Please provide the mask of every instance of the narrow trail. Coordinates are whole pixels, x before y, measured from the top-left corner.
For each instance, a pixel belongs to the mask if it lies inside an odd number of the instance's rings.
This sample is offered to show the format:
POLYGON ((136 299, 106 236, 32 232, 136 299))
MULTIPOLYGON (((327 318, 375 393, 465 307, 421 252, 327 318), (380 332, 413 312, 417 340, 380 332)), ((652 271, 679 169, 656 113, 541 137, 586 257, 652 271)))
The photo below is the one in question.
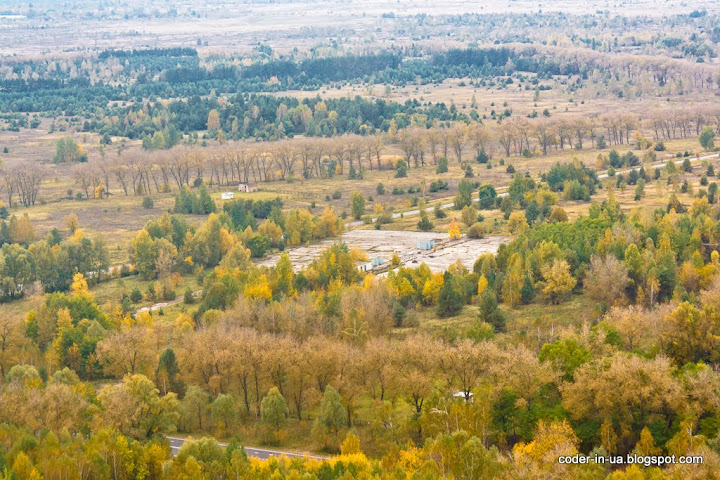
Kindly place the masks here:
MULTIPOLYGON (((685 157, 674 162, 677 165, 682 164, 686 158, 693 162, 697 162, 714 158, 718 158, 720 154, 712 154, 699 157, 685 157)), ((420 209, 412 209, 401 212, 396 212, 392 214, 392 218, 401 218, 401 217, 417 215, 420 213, 420 209)), ((624 174, 634 171, 639 171, 642 166, 638 166, 614 172, 615 175, 624 174)), ((348 228, 364 225, 364 221, 359 220, 345 223, 345 227, 348 228)), ((449 209, 454 207, 454 202, 440 204, 440 209, 449 209)), ((667 161, 663 162, 658 162, 650 165, 650 168, 664 167, 667 163, 667 161)), ((598 174, 598 179, 608 178, 608 173, 598 174)), ((423 211, 430 212, 434 210, 436 206, 428 206, 423 211)), ((497 193, 497 197, 503 197, 509 194, 506 192, 497 193)), ((376 216, 371 218, 371 223, 374 223, 378 217, 376 216)), ((477 203, 479 200, 475 197, 472 202, 477 203)), ((502 187, 503 191, 508 187, 502 187)))

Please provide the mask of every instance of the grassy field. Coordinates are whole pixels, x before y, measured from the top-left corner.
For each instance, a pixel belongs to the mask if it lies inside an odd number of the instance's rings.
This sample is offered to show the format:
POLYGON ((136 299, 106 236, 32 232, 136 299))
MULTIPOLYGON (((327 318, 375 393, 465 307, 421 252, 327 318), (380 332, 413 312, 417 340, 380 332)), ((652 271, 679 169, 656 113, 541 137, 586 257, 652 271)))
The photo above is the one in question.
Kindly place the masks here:
MULTIPOLYGON (((281 196, 286 208, 310 208, 315 213, 320 213, 324 207, 333 207, 338 214, 349 211, 350 193, 359 191, 366 199, 367 213, 373 213, 376 204, 380 204, 386 209, 401 211, 413 208, 413 198, 422 197, 422 193, 391 194, 394 187, 402 188, 406 192, 411 186, 425 192, 425 200, 428 205, 451 202, 464 172, 459 163, 450 160, 448 173, 437 174, 433 165, 409 169, 407 178, 395 178, 395 170, 366 171, 363 179, 349 180, 345 177, 303 180, 266 182, 260 185, 260 191, 249 194, 235 192, 235 198, 264 200, 281 196), (448 182, 448 190, 431 193, 428 186, 437 179, 448 182), (385 194, 379 195, 376 190, 379 183, 384 184, 385 194), (340 198, 332 198, 336 192, 340 192, 340 198)), ((65 218, 73 212, 78 216, 81 228, 91 237, 103 236, 109 248, 112 263, 117 264, 128 261, 127 247, 131 238, 149 220, 173 208, 173 193, 152 194, 154 208, 142 209, 142 196, 127 196, 120 190, 114 189, 109 199, 77 200, 66 195, 75 186, 71 176, 71 166, 50 166, 54 173, 41 189, 40 203, 28 208, 21 207, 10 209, 13 214, 28 214, 36 227, 38 236, 42 236, 54 227, 65 232, 65 218)), ((473 180, 494 185, 498 191, 503 191, 513 177, 505 171, 510 164, 518 172, 528 172, 536 178, 557 162, 569 162, 577 159, 593 167, 599 154, 607 155, 609 148, 601 151, 597 149, 550 151, 548 155, 528 158, 520 157, 508 157, 502 166, 498 155, 491 160, 491 169, 471 161, 474 172, 473 180)), ((687 139, 666 142, 667 152, 658 152, 658 161, 672 159, 677 151, 698 152, 696 140, 687 139)), ((648 185, 643 204, 655 207, 664 201, 662 187, 648 185)), ((416 218, 396 219, 389 229, 415 229, 416 218)), ((616 193, 624 208, 632 206, 633 187, 616 193)), ((212 194, 221 209, 220 192, 233 190, 231 186, 211 186, 212 194)), ((568 203, 566 207, 570 216, 582 213, 587 205, 568 203)), ((388 162, 400 157, 397 146, 389 145, 385 157, 388 162)), ((454 214, 450 213, 447 221, 436 221, 436 229, 444 230, 454 214)), ((485 213, 491 227, 498 216, 494 211, 485 213)), ((202 217, 188 216, 190 222, 197 224, 202 221, 202 217)), ((689 181, 699 183, 699 175, 689 175, 689 181)), ((619 152, 625 152, 629 147, 618 146, 619 152)), ((643 152, 633 148, 637 156, 642 157, 643 152)), ((44 142, 52 142, 55 137, 49 137, 44 142)))

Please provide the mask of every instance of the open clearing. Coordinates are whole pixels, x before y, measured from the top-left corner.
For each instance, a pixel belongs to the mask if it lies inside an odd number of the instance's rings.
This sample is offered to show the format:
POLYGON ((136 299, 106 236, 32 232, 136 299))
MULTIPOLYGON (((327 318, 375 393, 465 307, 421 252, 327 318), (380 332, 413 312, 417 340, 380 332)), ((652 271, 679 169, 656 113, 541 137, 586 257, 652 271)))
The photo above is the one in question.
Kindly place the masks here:
POLYGON ((664 0, 660 1, 638 0, 619 2, 597 0, 581 3, 568 0, 541 3, 531 0, 495 0, 482 2, 437 0, 383 2, 377 0, 344 2, 337 4, 316 1, 239 3, 212 0, 205 2, 140 2, 133 0, 128 2, 93 5, 87 1, 65 3, 45 1, 41 2, 6 4, 0 20, 0 55, 16 55, 20 45, 24 55, 38 55, 49 51, 68 52, 83 50, 91 46, 98 48, 113 48, 120 45, 136 48, 147 46, 184 46, 200 38, 206 40, 204 51, 248 51, 259 41, 273 41, 280 50, 290 51, 295 47, 310 47, 318 40, 337 36, 366 47, 369 41, 385 43, 412 42, 411 34, 405 32, 397 36, 389 27, 391 20, 382 17, 389 14, 394 18, 421 14, 434 15, 458 15, 470 12, 486 14, 513 13, 525 14, 538 11, 577 14, 602 12, 627 15, 659 16, 696 9, 717 12, 718 3, 707 0, 664 0), (77 28, 80 21, 83 28, 77 28))
MULTIPOLYGON (((466 237, 443 248, 424 250, 418 247, 419 242, 439 242, 447 239, 447 234, 436 232, 387 231, 383 230, 352 230, 342 234, 340 238, 348 247, 365 251, 370 259, 382 259, 384 263, 388 263, 395 252, 399 255, 403 264, 414 267, 424 263, 434 272, 444 272, 451 264, 460 260, 466 268, 471 269, 476 259, 483 253, 496 253, 499 245, 508 241, 508 237, 490 236, 480 239, 470 239, 466 237)), ((291 261, 296 272, 308 265, 338 239, 327 239, 322 241, 288 250, 291 261)), ((270 266, 275 265, 280 254, 260 260, 257 265, 270 266)))

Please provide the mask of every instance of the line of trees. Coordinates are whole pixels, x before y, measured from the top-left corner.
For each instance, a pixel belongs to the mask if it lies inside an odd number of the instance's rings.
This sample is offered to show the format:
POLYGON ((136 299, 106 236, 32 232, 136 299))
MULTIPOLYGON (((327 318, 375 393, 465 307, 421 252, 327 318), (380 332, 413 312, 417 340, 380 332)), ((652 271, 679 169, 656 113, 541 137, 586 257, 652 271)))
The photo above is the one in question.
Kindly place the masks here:
MULTIPOLYGON (((507 120, 496 126, 458 123, 452 126, 426 128, 417 124, 401 130, 391 130, 387 136, 344 135, 331 138, 310 138, 257 143, 227 143, 214 147, 181 146, 168 151, 147 152, 127 151, 117 158, 106 155, 74 166, 73 175, 84 198, 104 198, 110 195, 112 188, 120 188, 125 195, 145 195, 196 186, 203 182, 210 185, 232 185, 238 182, 258 182, 289 179, 299 176, 306 178, 328 178, 339 174, 358 179, 364 170, 381 170, 395 167, 394 160, 384 157, 392 145, 400 149, 406 168, 438 164, 441 158, 453 158, 459 162, 472 159, 485 164, 497 150, 508 156, 546 154, 553 150, 593 148, 603 148, 607 145, 626 145, 641 149, 664 148, 661 141, 697 135, 707 128, 717 132, 720 127, 720 116, 716 111, 692 111, 659 112, 641 123, 632 115, 608 115, 596 118, 520 120, 507 120), (644 128, 653 128, 654 142, 643 135, 644 128)), ((41 165, 32 163, 7 169, 3 175, 8 203, 13 206, 16 198, 26 207, 37 203, 41 183, 47 174, 41 165)))
MULTIPOLYGON (((441 159, 453 158, 460 163, 469 160, 487 163, 494 152, 500 152, 505 155, 528 156, 546 154, 553 150, 603 148, 609 145, 625 145, 640 149, 664 149, 662 141, 699 135, 705 130, 720 134, 720 114, 713 109, 658 111, 641 121, 633 115, 623 114, 567 119, 506 119, 498 125, 460 122, 453 125, 427 127, 423 116, 415 116, 403 130, 392 127, 386 135, 342 135, 331 138, 309 138, 264 142, 223 143, 215 147, 181 146, 168 150, 145 152, 129 150, 116 157, 105 153, 84 163, 75 163, 72 168, 79 194, 85 198, 107 198, 113 189, 120 189, 126 195, 144 195, 197 186, 203 183, 211 185, 231 185, 241 182, 258 182, 298 178, 329 178, 339 174, 360 179, 363 171, 395 168, 395 160, 386 158, 387 151, 394 146, 400 150, 406 168, 438 164, 441 159), (650 129, 653 133, 652 140, 644 136, 650 129)), ((38 202, 42 182, 47 178, 46 168, 34 162, 4 168, 2 175, 8 205, 32 206, 38 202)))

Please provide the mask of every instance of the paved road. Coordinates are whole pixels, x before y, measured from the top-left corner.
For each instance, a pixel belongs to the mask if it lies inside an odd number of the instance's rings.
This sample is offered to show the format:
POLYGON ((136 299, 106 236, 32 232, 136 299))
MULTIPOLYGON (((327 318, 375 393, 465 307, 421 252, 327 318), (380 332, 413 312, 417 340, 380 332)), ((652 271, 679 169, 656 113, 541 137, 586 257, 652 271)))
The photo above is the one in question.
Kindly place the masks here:
MULTIPOLYGON (((682 164, 686 158, 688 158, 691 162, 695 162, 712 159, 713 158, 718 158, 720 154, 712 154, 704 156, 698 157, 685 157, 675 161, 676 166, 682 164)), ((419 208, 406 211, 393 213, 391 218, 401 218, 399 217, 418 215, 420 212, 419 208)), ((638 166, 632 168, 616 171, 616 175, 629 173, 634 170, 638 171, 642 166, 638 166)), ((363 225, 364 221, 353 221, 345 224, 346 228, 348 228, 363 225)), ((440 209, 449 209, 454 207, 454 203, 446 203, 440 205, 440 209)), ((659 162, 651 165, 650 168, 664 167, 667 163, 667 161, 663 162, 659 162)), ((425 208, 426 213, 434 210, 435 206, 429 206, 425 208)), ((607 178, 609 174, 606 173, 598 175, 599 179, 607 178)), ((508 192, 501 192, 496 196, 501 197, 507 196, 508 192)), ((378 217, 373 217, 371 222, 375 222, 378 217)), ((474 198, 472 202, 478 202, 478 198, 474 198)))
MULTIPOLYGON (((148 311, 151 312, 169 307, 180 303, 184 301, 184 295, 180 295, 173 300, 162 302, 156 303, 150 306, 142 307, 135 310, 135 314, 148 311)), ((195 299, 199 299, 202 295, 203 291, 201 289, 196 291, 192 292, 195 299)))
MULTIPOLYGON (((712 154, 699 157, 684 157, 674 162, 677 166, 683 163, 685 159, 689 159, 691 162, 695 162, 712 159, 713 158, 718 158, 720 154, 712 154)), ((626 170, 616 171, 616 175, 619 174, 624 174, 634 170, 638 171, 642 166, 638 166, 626 170)), ((666 166, 668 162, 666 161, 664 162, 659 162, 651 165, 650 168, 661 168, 666 166)), ((607 173, 598 175, 600 179, 609 177, 607 173)), ((652 172, 646 172, 648 175, 652 172)))
MULTIPOLYGON (((257 459, 266 460, 271 457, 280 456, 308 458, 320 460, 328 459, 330 457, 319 456, 296 452, 273 450, 244 446, 245 453, 250 457, 259 458, 257 459)), ((179 437, 173 437, 167 436, 173 456, 177 455, 182 445, 185 443, 186 439, 179 437)), ((220 446, 225 447, 228 445, 220 442, 220 446)))

